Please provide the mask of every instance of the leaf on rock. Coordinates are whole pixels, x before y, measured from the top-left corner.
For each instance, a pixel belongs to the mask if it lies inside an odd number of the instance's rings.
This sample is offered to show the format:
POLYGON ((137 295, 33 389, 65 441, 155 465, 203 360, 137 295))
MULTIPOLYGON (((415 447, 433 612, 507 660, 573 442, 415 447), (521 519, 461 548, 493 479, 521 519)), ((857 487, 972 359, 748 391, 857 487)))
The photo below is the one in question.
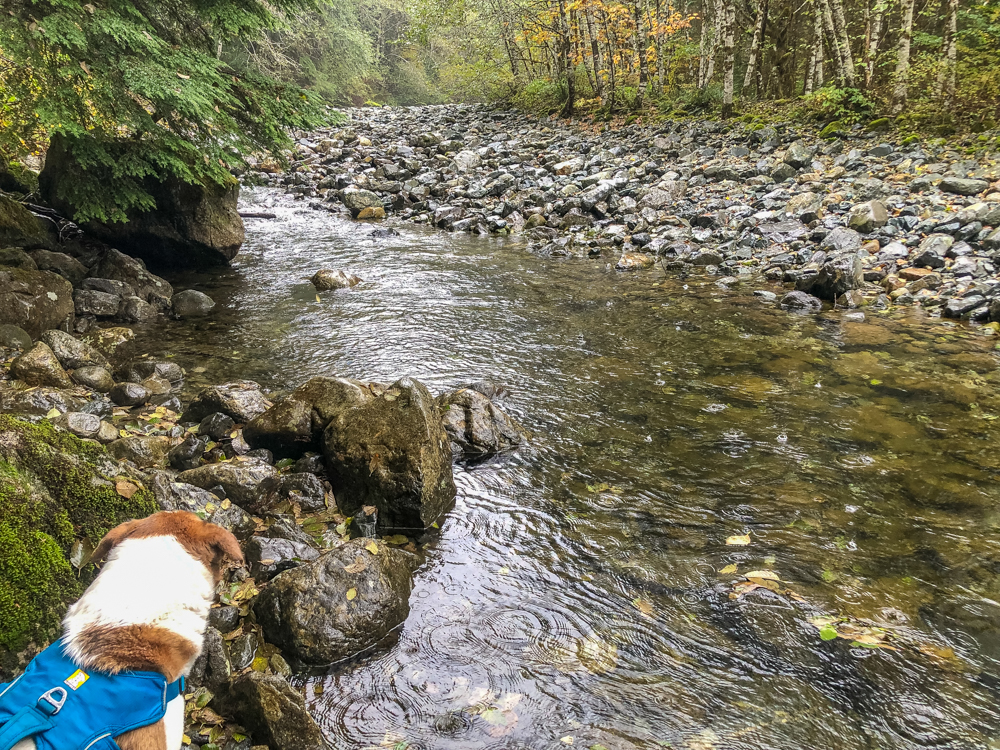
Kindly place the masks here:
POLYGON ((742 535, 737 535, 731 536, 726 539, 726 544, 730 546, 742 546, 749 545, 751 542, 749 533, 742 535))
POLYGON ((134 484, 126 480, 118 480, 115 485, 117 493, 124 498, 129 499, 140 489, 134 484))
POLYGON ((373 555, 377 555, 379 551, 378 546, 376 542, 372 541, 365 545, 365 549, 373 555))
POLYGON ((357 595, 357 588, 350 588, 346 594, 347 601, 351 601, 355 599, 357 595))

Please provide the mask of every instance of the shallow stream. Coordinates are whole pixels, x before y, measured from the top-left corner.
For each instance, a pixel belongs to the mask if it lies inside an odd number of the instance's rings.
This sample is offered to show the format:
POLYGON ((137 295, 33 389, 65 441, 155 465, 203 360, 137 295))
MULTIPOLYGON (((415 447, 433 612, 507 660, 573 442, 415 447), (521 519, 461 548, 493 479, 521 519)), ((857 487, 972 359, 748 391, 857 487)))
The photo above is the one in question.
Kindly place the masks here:
POLYGON ((1000 374, 991 336, 914 311, 849 321, 841 312, 806 317, 783 312, 753 296, 753 285, 726 292, 707 278, 682 279, 659 270, 619 274, 600 261, 539 258, 518 242, 397 226, 401 236, 372 240, 372 225, 346 221, 264 189, 245 194, 247 209, 275 211, 275 220, 248 219, 247 244, 230 271, 170 280, 211 294, 221 311, 202 322, 167 322, 143 332, 144 351, 172 357, 188 370, 187 389, 244 377, 281 390, 328 373, 385 382, 410 374, 437 392, 488 376, 509 388, 508 409, 533 433, 528 448, 472 468, 455 468, 459 497, 417 576, 409 617, 393 647, 357 658, 306 684, 308 702, 337 748, 459 749, 630 748, 750 749, 1000 748, 1000 450, 1000 374), (347 269, 365 280, 353 290, 317 295, 305 278, 322 267, 347 269))

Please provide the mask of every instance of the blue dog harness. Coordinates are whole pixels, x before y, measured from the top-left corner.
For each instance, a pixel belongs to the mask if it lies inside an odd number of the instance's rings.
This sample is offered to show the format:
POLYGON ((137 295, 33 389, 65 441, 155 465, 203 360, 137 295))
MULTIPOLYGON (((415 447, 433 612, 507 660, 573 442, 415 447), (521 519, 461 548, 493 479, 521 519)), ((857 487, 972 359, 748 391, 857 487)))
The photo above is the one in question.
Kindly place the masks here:
POLYGON ((165 716, 168 703, 183 692, 183 678, 169 684, 163 675, 153 672, 130 672, 114 675, 81 669, 63 653, 61 641, 56 641, 35 658, 20 677, 8 684, 0 684, 0 750, 9 750, 22 739, 33 737, 38 750, 119 750, 114 738, 126 732, 155 723, 165 716))

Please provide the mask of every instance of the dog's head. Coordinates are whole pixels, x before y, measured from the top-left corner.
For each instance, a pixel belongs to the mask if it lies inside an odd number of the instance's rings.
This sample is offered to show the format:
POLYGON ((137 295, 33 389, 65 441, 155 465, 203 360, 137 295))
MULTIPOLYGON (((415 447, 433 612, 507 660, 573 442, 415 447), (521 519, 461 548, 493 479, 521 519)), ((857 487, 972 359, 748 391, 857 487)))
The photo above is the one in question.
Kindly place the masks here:
POLYGON ((115 547, 128 539, 135 539, 166 536, 174 537, 191 556, 203 563, 210 572, 215 582, 219 582, 227 568, 242 565, 244 560, 242 551, 235 537, 226 529, 203 520, 193 513, 185 511, 162 511, 142 519, 125 522, 108 532, 95 549, 92 561, 98 563, 104 560, 115 547))

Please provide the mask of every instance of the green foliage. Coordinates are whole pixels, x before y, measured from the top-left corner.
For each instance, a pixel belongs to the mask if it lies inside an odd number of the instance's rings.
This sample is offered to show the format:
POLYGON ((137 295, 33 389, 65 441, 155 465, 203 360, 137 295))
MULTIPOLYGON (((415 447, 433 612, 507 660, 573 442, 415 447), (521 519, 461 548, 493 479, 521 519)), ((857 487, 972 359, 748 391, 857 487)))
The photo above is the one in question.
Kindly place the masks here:
POLYGON ((41 149, 52 134, 61 133, 84 168, 83 182, 63 197, 77 205, 77 219, 124 220, 127 210, 152 208, 152 199, 141 185, 145 177, 171 175, 188 182, 226 184, 230 179, 229 167, 241 163, 241 154, 279 148, 287 143, 286 127, 307 127, 318 122, 319 112, 312 97, 294 85, 277 81, 271 75, 220 52, 278 27, 284 16, 315 7, 315 0, 111 0, 97 4, 66 0, 35 0, 14 4, 11 12, 0 15, 0 84, 7 95, 0 114, 0 155, 10 159, 41 149))
POLYGON ((128 499, 118 494, 114 485, 113 464, 102 447, 83 442, 69 433, 59 432, 49 423, 34 425, 9 415, 0 415, 0 426, 6 458, 0 458, 0 651, 20 649, 30 639, 47 640, 57 628, 67 602, 79 593, 79 585, 67 560, 74 539, 85 538, 95 544, 109 529, 126 520, 148 515, 158 508, 150 492, 141 489, 128 499))
POLYGON ((870 119, 875 109, 875 103, 863 92, 854 88, 841 88, 829 85, 803 97, 803 115, 819 121, 838 121, 842 124, 848 125, 870 119))
POLYGON ((702 113, 720 108, 723 100, 723 90, 721 84, 711 84, 702 89, 692 86, 687 86, 679 88, 670 96, 661 99, 656 103, 659 111, 668 114, 679 116, 702 113))
POLYGON ((566 100, 567 90, 565 82, 548 79, 535 79, 527 84, 512 98, 512 104, 518 108, 536 114, 551 114, 560 110, 566 100))

